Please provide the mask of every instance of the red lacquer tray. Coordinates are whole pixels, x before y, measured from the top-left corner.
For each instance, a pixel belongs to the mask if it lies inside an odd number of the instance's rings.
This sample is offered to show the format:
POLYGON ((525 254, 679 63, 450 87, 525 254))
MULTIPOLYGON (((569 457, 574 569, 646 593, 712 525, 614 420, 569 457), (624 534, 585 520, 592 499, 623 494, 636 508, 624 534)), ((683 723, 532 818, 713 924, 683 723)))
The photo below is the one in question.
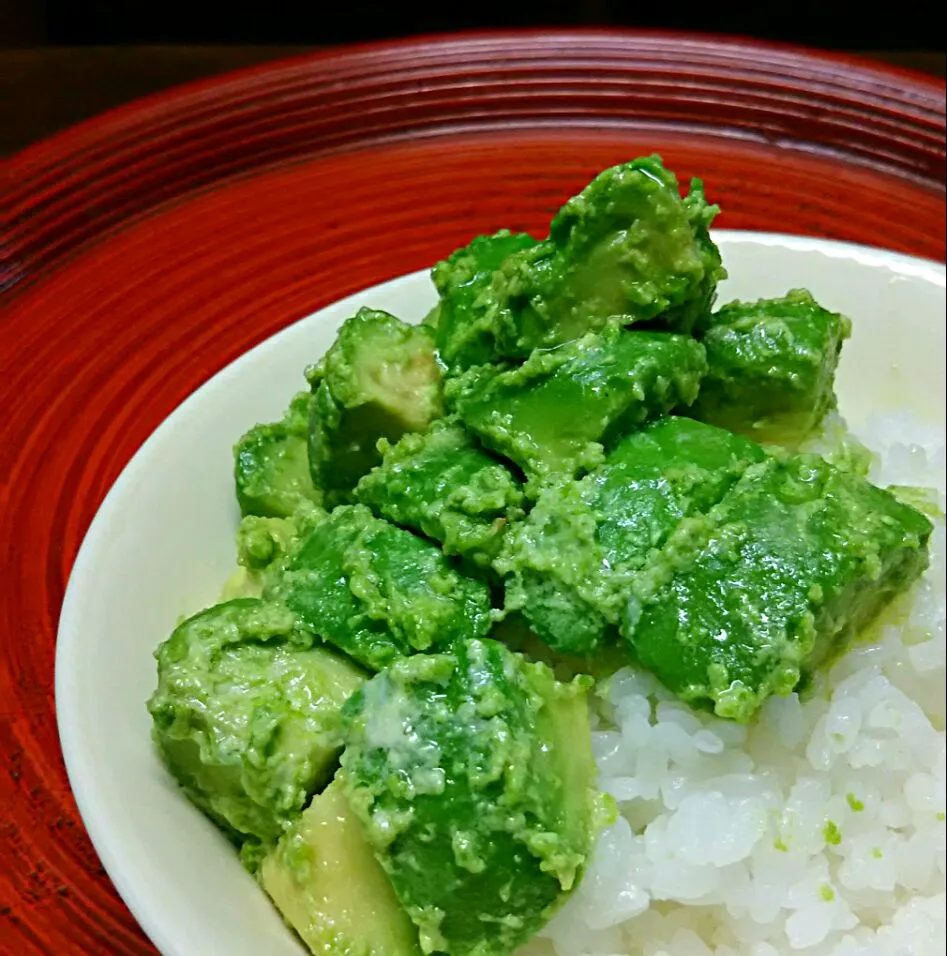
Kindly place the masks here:
POLYGON ((430 264, 473 235, 501 227, 539 230, 557 205, 603 167, 654 150, 683 178, 701 174, 711 198, 724 208, 718 226, 803 233, 867 243, 940 260, 945 258, 945 82, 860 61, 736 39, 652 33, 544 32, 433 38, 353 48, 267 66, 135 103, 31 148, 5 164, 0 197, 0 404, 3 426, 0 463, 0 953, 12 956, 153 953, 101 870, 71 800, 57 742, 52 695, 55 632, 64 585, 82 536, 106 490, 146 436, 188 393, 237 355, 292 321, 355 290, 430 264))

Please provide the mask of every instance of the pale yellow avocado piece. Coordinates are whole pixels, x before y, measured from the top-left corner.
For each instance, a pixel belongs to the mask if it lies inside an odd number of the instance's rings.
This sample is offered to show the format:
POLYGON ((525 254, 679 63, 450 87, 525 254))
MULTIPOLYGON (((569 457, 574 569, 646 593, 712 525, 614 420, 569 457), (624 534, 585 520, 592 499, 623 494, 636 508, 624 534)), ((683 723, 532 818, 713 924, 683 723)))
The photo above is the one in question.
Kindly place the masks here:
POLYGON ((398 902, 388 878, 366 842, 359 822, 352 814, 338 777, 322 794, 316 796, 293 827, 263 861, 259 880, 287 923, 293 928, 316 956, 421 956, 416 929, 398 902))

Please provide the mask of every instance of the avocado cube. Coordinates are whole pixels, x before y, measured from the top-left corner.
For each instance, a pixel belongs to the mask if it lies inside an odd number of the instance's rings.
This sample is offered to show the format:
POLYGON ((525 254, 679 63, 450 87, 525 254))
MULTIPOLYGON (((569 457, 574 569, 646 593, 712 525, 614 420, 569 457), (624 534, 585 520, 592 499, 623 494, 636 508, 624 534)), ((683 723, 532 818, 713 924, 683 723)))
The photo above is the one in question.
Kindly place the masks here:
POLYGON ((300 544, 318 524, 326 518, 326 512, 315 504, 300 505, 289 518, 277 518, 248 515, 241 519, 236 536, 238 570, 226 582, 221 600, 237 597, 252 596, 259 597, 279 576, 300 544))
POLYGON ((399 661, 367 683, 345 706, 342 772, 348 799, 399 899, 419 930, 422 951, 464 956, 505 956, 530 939, 578 883, 592 849, 599 811, 586 696, 589 678, 561 684, 544 664, 530 664, 495 640, 456 643, 450 654, 413 656, 399 661))
POLYGON ((587 654, 600 646, 618 623, 629 583, 653 549, 661 547, 684 518, 704 512, 717 503, 750 464, 762 460, 764 452, 757 444, 717 428, 682 417, 663 417, 621 440, 601 466, 579 481, 558 484, 543 491, 530 515, 512 531, 505 551, 497 563, 506 578, 507 607, 519 609, 536 633, 555 650, 572 654, 587 654))
POLYGON ((443 413, 441 372, 430 327, 409 325, 385 312, 363 309, 343 324, 336 341, 312 374, 314 396, 309 418, 308 453, 313 482, 324 490, 328 505, 349 501, 356 482, 381 460, 376 445, 381 437, 395 442, 405 432, 422 430, 443 413))
POLYGON ((355 497, 381 517, 425 535, 441 544, 445 554, 459 556, 476 568, 487 568, 498 552, 504 533, 510 522, 522 515, 523 494, 520 485, 508 468, 481 449, 459 423, 441 418, 425 432, 406 434, 397 444, 382 443, 383 462, 360 480, 355 497))
POLYGON ((599 329, 618 316, 624 326, 649 321, 667 330, 687 333, 710 312, 718 280, 725 276, 719 252, 708 233, 718 208, 706 202, 701 181, 692 179, 688 195, 682 199, 679 182, 658 156, 647 156, 607 169, 593 179, 583 191, 566 202, 552 220, 548 237, 537 243, 526 236, 503 234, 479 238, 434 270, 434 279, 443 297, 437 321, 439 350, 453 374, 479 364, 526 359, 535 349, 550 349, 599 329))
POLYGON ((234 474, 237 499, 242 515, 281 518, 290 517, 301 504, 321 505, 322 493, 314 486, 309 469, 307 442, 309 408, 312 397, 310 393, 301 393, 294 398, 283 420, 255 426, 243 435, 235 447, 235 465, 234 474))
POLYGON ((364 673, 343 657, 323 647, 286 607, 247 597, 220 604, 191 617, 178 626, 156 652, 159 685, 147 704, 153 720, 153 737, 162 758, 189 798, 242 846, 246 859, 254 859, 253 849, 274 844, 300 813, 311 795, 330 780, 341 748, 339 725, 341 704, 365 679, 364 673))
POLYGON ((683 700, 711 704, 718 716, 746 721, 769 695, 789 693, 818 666, 836 656, 889 599, 912 583, 925 570, 931 523, 921 513, 852 472, 838 470, 817 456, 801 455, 784 460, 772 459, 751 467, 708 515, 685 523, 637 575, 620 626, 639 660, 683 700))
POLYGON ((827 411, 836 406, 833 383, 843 343, 850 333, 849 319, 821 307, 806 290, 792 290, 784 297, 747 303, 733 302, 718 310, 701 339, 707 351, 708 370, 692 413, 697 417, 761 441, 796 445, 817 427, 827 411))
POLYGON ((457 572, 437 546, 374 516, 364 505, 338 506, 300 545, 267 595, 284 602, 314 632, 371 670, 380 670, 401 655, 449 646, 453 641, 486 635, 490 625, 490 594, 486 584, 457 572))
POLYGON ((528 355, 533 349, 552 347, 605 325, 613 316, 621 316, 624 325, 651 320, 669 330, 688 333, 710 311, 718 280, 726 276, 719 251, 709 236, 709 228, 719 209, 705 201, 702 181, 692 179, 688 196, 682 198, 678 180, 657 155, 641 157, 605 170, 560 209, 551 224, 548 240, 511 256, 504 262, 497 285, 504 289, 515 327, 505 346, 509 356, 528 355))
POLYGON ((398 902, 388 878, 366 840, 361 824, 352 812, 345 797, 341 780, 337 778, 312 802, 292 828, 262 861, 259 880, 281 915, 313 953, 346 956, 422 956, 416 929, 398 902))
POLYGON ((648 420, 695 401, 705 366, 703 347, 690 337, 660 332, 631 332, 614 325, 553 350, 535 352, 523 365, 509 370, 480 365, 449 383, 448 400, 468 428, 489 448, 517 463, 536 486, 551 475, 570 475, 601 462, 605 445, 648 420))
POLYGON ((492 235, 475 237, 467 246, 457 250, 447 259, 437 264, 431 274, 440 297, 436 318, 436 340, 439 354, 448 367, 461 369, 493 361, 497 353, 496 324, 488 308, 483 307, 491 300, 491 280, 505 259, 513 253, 535 245, 537 241, 527 234, 502 230, 492 235))

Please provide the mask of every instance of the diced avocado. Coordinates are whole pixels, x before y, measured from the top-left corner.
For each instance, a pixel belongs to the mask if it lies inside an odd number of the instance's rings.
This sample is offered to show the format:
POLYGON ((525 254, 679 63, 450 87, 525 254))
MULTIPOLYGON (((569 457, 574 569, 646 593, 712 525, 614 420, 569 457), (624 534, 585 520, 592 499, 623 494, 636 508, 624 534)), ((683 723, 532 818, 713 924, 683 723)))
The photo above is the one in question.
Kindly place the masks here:
POLYGON ((345 706, 343 776, 351 805, 406 911, 419 928, 422 951, 461 956, 506 956, 531 937, 576 886, 591 851, 599 810, 586 701, 587 677, 563 685, 544 664, 530 664, 494 640, 458 643, 449 655, 421 655, 401 660, 374 678, 345 706))
POLYGON ((726 276, 718 249, 709 237, 709 227, 719 209, 706 203, 701 180, 692 180, 689 195, 682 200, 676 177, 655 154, 604 170, 580 193, 566 203, 551 223, 549 241, 508 258, 501 269, 517 331, 509 354, 527 355, 534 348, 544 348, 577 338, 613 316, 622 316, 626 324, 659 318, 665 328, 688 333, 711 308, 718 280, 726 276))
POLYGON ((300 813, 311 795, 331 778, 340 749, 339 718, 341 705, 365 680, 363 673, 343 658, 314 644, 315 638, 286 607, 247 597, 215 606, 184 621, 157 650, 158 687, 147 704, 153 720, 153 736, 162 757, 191 800, 237 841, 262 846, 273 844, 300 813))
POLYGON ((692 179, 688 196, 682 199, 676 176, 665 168, 659 156, 648 156, 605 170, 560 210, 551 223, 549 237, 538 243, 510 235, 505 241, 511 246, 520 240, 524 247, 510 251, 496 244, 498 237, 481 237, 444 264, 435 282, 464 290, 457 319, 443 326, 443 312, 438 316, 439 341, 446 363, 455 371, 490 362, 526 358, 533 350, 553 347, 578 338, 620 315, 625 324, 652 320, 673 331, 688 332, 711 311, 717 282, 726 275, 708 229, 719 209, 706 203, 701 181, 692 179), (503 252, 486 265, 496 269, 490 275, 479 259, 496 248, 503 252))
POLYGON ((522 366, 504 370, 494 366, 478 366, 448 383, 447 398, 466 425, 486 446, 516 462, 535 484, 553 474, 571 475, 601 463, 603 446, 647 420, 694 402, 705 367, 703 347, 690 337, 660 332, 630 332, 613 325, 553 350, 535 352, 522 366))
POLYGON ((493 361, 496 353, 495 323, 489 309, 483 307, 491 298, 490 285, 494 274, 511 253, 536 245, 536 240, 527 234, 502 230, 492 235, 477 237, 467 246, 457 250, 446 260, 437 264, 432 272, 432 279, 441 296, 436 319, 438 352, 448 366, 464 368, 493 361))
POLYGON ((488 567, 498 551, 508 524, 522 515, 523 494, 520 485, 508 468, 482 450, 458 422, 441 418, 425 432, 407 434, 395 445, 382 443, 383 463, 360 480, 355 496, 380 516, 419 532, 440 543, 447 554, 460 556, 478 568, 488 567))
POLYGON ((490 625, 490 593, 486 585, 455 570, 437 546, 373 516, 364 505, 339 506, 301 543, 268 595, 285 602, 313 631, 371 670, 380 670, 401 655, 449 647, 453 641, 486 635, 490 625))
POLYGON ((261 597, 271 571, 280 569, 296 533, 296 526, 292 518, 277 518, 249 515, 241 519, 236 536, 238 569, 227 581, 221 595, 222 602, 242 597, 261 597))
POLYGON ((238 597, 260 597, 266 589, 278 576, 299 544, 326 515, 324 510, 312 503, 298 507, 291 518, 272 518, 250 515, 241 519, 236 535, 238 571, 234 573, 225 585, 221 600, 227 600, 238 597))
POLYGON ((793 290, 783 297, 747 303, 731 302, 713 315, 702 339, 707 352, 708 370, 692 413, 697 417, 761 441, 796 444, 813 431, 836 402, 832 386, 843 343, 850 333, 850 320, 821 307, 806 290, 793 290))
POLYGON ((582 483, 569 480, 547 486, 539 496, 529 516, 510 531, 493 567, 504 578, 506 611, 520 611, 528 624, 542 640, 559 653, 582 655, 595 651, 606 642, 609 631, 616 623, 616 614, 608 605, 613 603, 603 552, 597 538, 598 516, 587 499, 583 478, 582 483))
POLYGON ((235 481, 237 498, 242 514, 281 518, 290 516, 301 503, 321 504, 323 494, 314 484, 309 469, 307 443, 309 409, 312 399, 311 393, 301 393, 294 398, 284 418, 279 422, 257 425, 244 434, 235 447, 235 481))
POLYGON ((540 662, 551 668, 558 680, 568 681, 578 675, 588 675, 596 681, 606 680, 619 670, 629 665, 629 653, 626 643, 617 638, 599 646, 592 653, 574 654, 554 650, 535 633, 521 613, 512 611, 496 624, 490 633, 490 638, 499 641, 512 650, 521 655, 529 662, 540 662))
POLYGON ((750 464, 765 456, 759 445, 720 429, 685 418, 665 417, 624 438, 609 455, 605 463, 578 482, 559 483, 544 490, 528 518, 511 531, 496 569, 506 576, 507 607, 518 608, 538 635, 554 649, 569 654, 588 654, 607 641, 610 632, 619 621, 630 581, 653 549, 661 547, 684 517, 702 513, 714 505, 750 464))
POLYGON ((805 455, 753 465, 707 516, 684 523, 635 579, 621 626, 638 659, 683 700, 711 703, 719 716, 746 721, 769 695, 791 693, 805 675, 838 653, 890 598, 913 582, 925 569, 931 524, 923 515, 852 472, 840 471, 816 456, 805 455))
POLYGON ((597 532, 607 561, 612 568, 627 565, 639 567, 650 550, 661 545, 682 518, 707 511, 718 502, 750 465, 762 461, 766 454, 758 444, 724 430, 684 417, 668 416, 646 426, 640 431, 625 438, 612 452, 604 465, 583 482, 594 508, 603 514, 597 532))
POLYGON ((297 526, 291 518, 266 518, 254 516, 248 516, 241 520, 237 534, 237 558, 240 565, 254 571, 263 571, 278 565, 291 548, 297 534, 297 526))
POLYGON ((312 953, 321 956, 421 956, 417 930, 398 902, 388 878, 366 840, 361 823, 354 816, 345 797, 341 780, 337 778, 318 796, 262 862, 259 881, 287 923, 296 931, 312 953))
POLYGON ((313 482, 323 488, 329 505, 348 500, 357 481, 381 460, 376 446, 380 437, 395 441, 406 432, 422 430, 443 413, 441 372, 435 352, 433 332, 428 326, 411 326, 385 312, 363 309, 343 324, 336 340, 313 377, 314 398, 310 412, 308 452, 313 482))

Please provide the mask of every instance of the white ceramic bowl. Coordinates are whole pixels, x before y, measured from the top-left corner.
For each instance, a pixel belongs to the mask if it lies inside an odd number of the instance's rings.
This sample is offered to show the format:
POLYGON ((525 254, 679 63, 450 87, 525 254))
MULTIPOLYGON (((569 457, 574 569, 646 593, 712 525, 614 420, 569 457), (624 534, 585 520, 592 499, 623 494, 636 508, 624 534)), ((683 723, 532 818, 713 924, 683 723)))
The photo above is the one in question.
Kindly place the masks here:
MULTIPOLYGON (((234 565, 234 533, 238 518, 232 483, 232 444, 252 424, 279 416, 293 394, 304 386, 303 369, 327 350, 340 323, 362 305, 374 306, 417 322, 436 298, 427 273, 416 273, 360 293, 299 322, 240 358, 193 394, 150 437, 113 486, 91 526, 73 568, 60 619, 56 664, 56 696, 59 730, 68 773, 86 827, 110 877, 144 929, 165 956, 299 956, 302 951, 222 836, 181 794, 152 751, 146 701, 156 681, 152 652, 181 616, 212 603, 234 565)), ((945 422, 945 266, 854 245, 766 234, 722 232, 717 235, 731 278, 721 288, 721 300, 778 295, 792 287, 806 287, 827 307, 852 317, 854 334, 845 347, 837 381, 841 411, 853 424, 876 412, 901 407, 943 426, 945 422)))

